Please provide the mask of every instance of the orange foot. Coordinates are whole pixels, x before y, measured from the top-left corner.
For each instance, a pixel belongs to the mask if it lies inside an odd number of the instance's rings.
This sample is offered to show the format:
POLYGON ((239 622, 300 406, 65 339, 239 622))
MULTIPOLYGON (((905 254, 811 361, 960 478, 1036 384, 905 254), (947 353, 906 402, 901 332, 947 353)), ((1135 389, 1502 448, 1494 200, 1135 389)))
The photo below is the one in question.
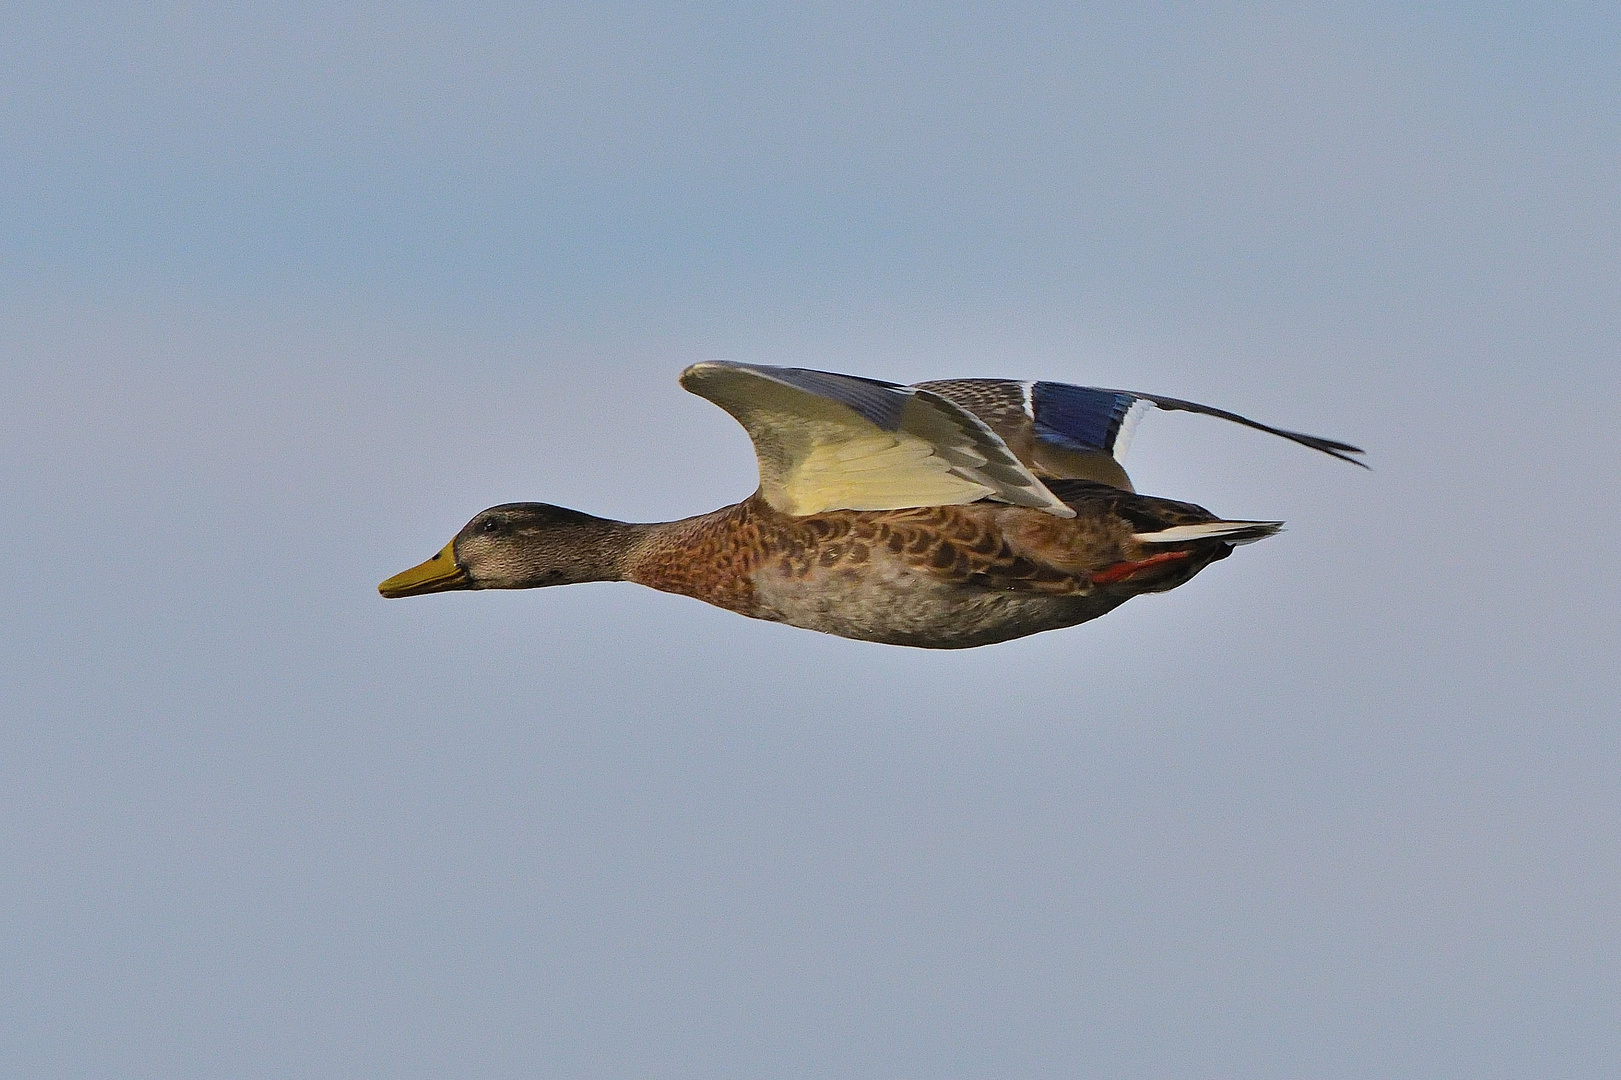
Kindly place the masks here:
POLYGON ((1186 551, 1172 551, 1154 555, 1144 560, 1123 562, 1112 565, 1092 574, 1091 579, 1094 584, 1109 584, 1126 580, 1152 567, 1188 558, 1190 553, 1186 551))

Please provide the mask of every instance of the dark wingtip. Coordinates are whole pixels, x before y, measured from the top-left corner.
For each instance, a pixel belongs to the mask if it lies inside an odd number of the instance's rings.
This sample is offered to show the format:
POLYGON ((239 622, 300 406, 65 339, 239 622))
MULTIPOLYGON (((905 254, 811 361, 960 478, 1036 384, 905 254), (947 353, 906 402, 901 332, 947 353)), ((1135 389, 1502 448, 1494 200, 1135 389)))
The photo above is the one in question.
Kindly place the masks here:
POLYGON ((1361 448, 1339 441, 1274 427, 1228 411, 1183 400, 1155 395, 1136 394, 1136 396, 1150 401, 1161 409, 1169 411, 1186 411, 1215 417, 1281 437, 1366 469, 1372 469, 1367 463, 1351 456, 1366 453, 1361 448))
POLYGON ((1367 452, 1356 446, 1330 439, 1293 432, 1279 432, 1291 440, 1339 459, 1371 471, 1371 467, 1364 461, 1350 455, 1363 455, 1367 452))

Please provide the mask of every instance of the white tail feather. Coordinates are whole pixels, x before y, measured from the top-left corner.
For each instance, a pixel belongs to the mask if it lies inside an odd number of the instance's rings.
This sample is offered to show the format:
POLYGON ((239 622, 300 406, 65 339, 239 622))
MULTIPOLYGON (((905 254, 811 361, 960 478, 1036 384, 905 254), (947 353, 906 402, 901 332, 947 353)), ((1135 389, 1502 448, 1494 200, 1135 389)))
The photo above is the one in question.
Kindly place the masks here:
POLYGON ((1223 539, 1230 544, 1235 545, 1253 542, 1275 534, 1282 528, 1283 522, 1245 521, 1213 521, 1194 524, 1177 526, 1155 532, 1134 534, 1134 539, 1140 543, 1149 544, 1163 544, 1186 543, 1212 539, 1223 539))

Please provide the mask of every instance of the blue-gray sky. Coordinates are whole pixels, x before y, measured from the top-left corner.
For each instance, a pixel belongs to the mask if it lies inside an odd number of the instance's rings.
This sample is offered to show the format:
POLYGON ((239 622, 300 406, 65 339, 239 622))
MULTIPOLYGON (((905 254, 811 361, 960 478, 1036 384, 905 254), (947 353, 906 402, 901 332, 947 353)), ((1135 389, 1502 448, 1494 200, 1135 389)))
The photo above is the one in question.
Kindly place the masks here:
POLYGON ((0 1071, 12 1076, 1600 1077, 1621 1072, 1621 593, 1613 552, 1621 474, 1621 21, 1612 5, 1371 5, 1312 15, 1270 5, 576 6, 183 5, 11 4, 0 17, 0 594, 0 1071), (623 585, 381 601, 374 583, 431 553, 484 505, 533 498, 634 520, 680 517, 742 498, 755 482, 747 440, 726 415, 675 386, 680 367, 703 358, 801 364, 901 380, 985 373, 1121 386, 1187 397, 1366 446, 1371 474, 1208 419, 1149 416, 1126 462, 1142 490, 1290 523, 1286 533, 1091 625, 963 654, 937 654, 838 641, 623 585))

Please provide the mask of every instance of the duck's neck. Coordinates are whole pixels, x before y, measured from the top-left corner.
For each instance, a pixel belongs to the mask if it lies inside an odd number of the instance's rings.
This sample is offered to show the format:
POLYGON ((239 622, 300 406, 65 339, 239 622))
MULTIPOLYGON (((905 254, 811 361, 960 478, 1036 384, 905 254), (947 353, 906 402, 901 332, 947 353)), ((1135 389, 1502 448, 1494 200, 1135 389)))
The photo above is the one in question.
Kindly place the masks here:
POLYGON ((593 551, 593 580, 629 581, 636 553, 660 526, 655 523, 624 522, 612 520, 600 520, 589 527, 591 533, 589 542, 593 551))
POLYGON ((581 515, 581 519, 558 530, 555 548, 537 560, 537 572, 548 578, 547 584, 630 580, 637 552, 660 526, 655 524, 633 523, 581 515))

